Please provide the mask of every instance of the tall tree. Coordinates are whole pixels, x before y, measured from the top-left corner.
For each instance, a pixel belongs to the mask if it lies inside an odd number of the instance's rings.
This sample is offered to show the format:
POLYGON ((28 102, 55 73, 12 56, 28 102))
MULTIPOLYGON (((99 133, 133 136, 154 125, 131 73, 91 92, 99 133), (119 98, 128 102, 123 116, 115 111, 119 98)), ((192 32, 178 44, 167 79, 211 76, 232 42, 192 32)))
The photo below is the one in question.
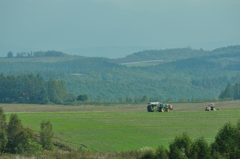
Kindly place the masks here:
POLYGON ((0 130, 0 153, 2 153, 5 149, 6 145, 8 141, 6 132, 2 130, 0 130))
POLYGON ((192 143, 190 153, 191 151, 190 156, 190 158, 193 159, 211 159, 210 154, 210 149, 208 144, 205 140, 204 138, 201 138, 197 139, 192 143))
POLYGON ((3 110, 1 106, 0 108, 0 129, 4 131, 6 131, 7 127, 6 119, 6 115, 5 115, 3 110))
POLYGON ((13 57, 13 53, 11 51, 7 53, 7 57, 9 58, 12 58, 13 57))
POLYGON ((48 89, 48 95, 51 102, 57 103, 61 103, 62 101, 63 96, 67 93, 67 89, 65 85, 62 81, 52 80, 54 79, 49 79, 48 83, 47 81, 48 89))
POLYGON ((47 150, 53 150, 54 148, 53 142, 52 138, 53 140, 53 135, 54 135, 52 131, 52 125, 49 121, 43 120, 45 121, 42 121, 41 125, 40 138, 40 142, 43 148, 47 150))
POLYGON ((4 150, 6 146, 8 140, 7 139, 6 129, 7 127, 6 121, 6 117, 3 111, 2 107, 0 107, 0 152, 2 153, 4 150))
POLYGON ((236 82, 238 83, 235 83, 233 90, 234 90, 234 99, 236 100, 240 99, 240 82, 236 82))
POLYGON ((7 132, 8 142, 6 146, 8 152, 13 153, 17 153, 17 148, 18 144, 17 139, 18 134, 20 133, 23 127, 21 123, 21 121, 16 114, 11 114, 9 123, 7 128, 7 132))
POLYGON ((147 103, 149 101, 147 96, 145 95, 144 95, 141 100, 141 102, 147 103))
POLYGON ((228 83, 224 91, 222 91, 219 97, 220 99, 229 98, 233 98, 234 93, 233 89, 233 85, 232 87, 231 83, 228 83))

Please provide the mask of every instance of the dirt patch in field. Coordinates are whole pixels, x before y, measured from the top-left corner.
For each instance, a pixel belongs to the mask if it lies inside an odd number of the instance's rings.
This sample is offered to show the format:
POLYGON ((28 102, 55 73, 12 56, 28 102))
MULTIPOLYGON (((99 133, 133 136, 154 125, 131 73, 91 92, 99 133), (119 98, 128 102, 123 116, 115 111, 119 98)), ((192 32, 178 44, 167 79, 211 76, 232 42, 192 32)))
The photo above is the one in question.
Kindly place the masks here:
POLYGON ((17 112, 68 112, 85 111, 89 112, 90 111, 115 111, 113 112, 126 111, 133 112, 137 111, 139 112, 146 111, 146 109, 141 105, 121 105, 103 106, 84 105, 77 106, 73 106, 57 105, 47 105, 29 104, 0 104, 0 107, 2 107, 5 113, 6 112, 12 113, 17 112))
MULTIPOLYGON (((23 112, 67 112, 86 111, 88 112, 93 111, 97 111, 128 112, 147 112, 147 104, 143 104, 119 105, 104 106, 84 105, 75 106, 57 105, 49 105, 29 104, 0 104, 0 105, 6 113, 23 112)), ((189 112, 204 111, 206 106, 210 103, 172 103, 173 105, 173 111, 171 112, 189 112)), ((221 110, 239 110, 240 108, 240 101, 229 101, 225 102, 215 102, 215 107, 220 109, 221 110)))

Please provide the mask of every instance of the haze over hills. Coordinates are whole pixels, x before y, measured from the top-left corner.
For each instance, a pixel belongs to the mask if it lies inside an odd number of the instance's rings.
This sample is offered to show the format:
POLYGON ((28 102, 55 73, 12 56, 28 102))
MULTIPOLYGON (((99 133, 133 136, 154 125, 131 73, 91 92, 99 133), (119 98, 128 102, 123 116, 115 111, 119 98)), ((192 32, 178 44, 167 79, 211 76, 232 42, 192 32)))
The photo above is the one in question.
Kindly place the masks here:
POLYGON ((14 53, 26 51, 26 52, 44 50, 57 50, 72 54, 84 56, 91 56, 115 58, 119 58, 143 50, 190 47, 197 49, 212 50, 219 47, 232 45, 236 45, 240 43, 240 21, 238 15, 240 15, 240 2, 236 0, 227 1, 223 0, 218 1, 214 0, 210 2, 206 1, 194 1, 186 0, 179 2, 175 0, 166 1, 162 0, 156 1, 146 2, 142 0, 137 1, 131 0, 127 1, 89 0, 73 0, 69 1, 65 0, 23 0, 19 1, 15 0, 0 0, 0 20, 1 24, 0 33, 0 56, 6 56, 8 51, 13 51, 14 53))

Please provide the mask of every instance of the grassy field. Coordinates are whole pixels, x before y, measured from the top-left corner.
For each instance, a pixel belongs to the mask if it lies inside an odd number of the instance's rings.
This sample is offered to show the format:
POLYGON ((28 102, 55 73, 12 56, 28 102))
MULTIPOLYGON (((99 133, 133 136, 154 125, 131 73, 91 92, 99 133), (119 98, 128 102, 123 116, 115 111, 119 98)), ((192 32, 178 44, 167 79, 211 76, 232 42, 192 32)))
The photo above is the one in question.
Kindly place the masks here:
POLYGON ((240 117, 240 101, 232 101, 230 102, 223 102, 215 103, 217 108, 222 109, 219 111, 209 112, 203 111, 208 103, 203 103, 173 104, 174 110, 168 113, 157 113, 159 112, 150 113, 146 112, 146 105, 126 105, 104 106, 68 106, 46 105, 39 105, 1 104, 1 106, 9 118, 11 113, 17 113, 22 122, 25 127, 29 127, 36 131, 40 131, 40 123, 44 120, 48 120, 52 123, 55 137, 60 138, 65 142, 77 148, 83 146, 92 151, 118 151, 137 150, 146 147, 156 148, 161 145, 167 147, 169 143, 173 140, 176 135, 179 135, 184 132, 188 133, 192 139, 203 137, 209 142, 213 141, 216 134, 225 122, 230 122, 234 125, 240 117))

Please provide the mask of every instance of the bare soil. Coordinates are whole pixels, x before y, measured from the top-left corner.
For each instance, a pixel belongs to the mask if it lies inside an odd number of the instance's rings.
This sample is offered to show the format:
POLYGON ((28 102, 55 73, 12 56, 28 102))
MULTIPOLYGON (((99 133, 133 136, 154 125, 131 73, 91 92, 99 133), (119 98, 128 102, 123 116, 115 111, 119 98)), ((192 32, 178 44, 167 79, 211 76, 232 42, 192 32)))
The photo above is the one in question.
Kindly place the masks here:
MULTIPOLYGON (((5 113, 24 112, 67 112, 88 111, 86 112, 93 111, 104 111, 123 112, 146 112, 147 110, 147 104, 122 104, 107 106, 82 105, 77 106, 61 105, 50 105, 30 104, 0 104, 0 107, 2 107, 5 113)), ((189 112, 204 111, 206 106, 210 103, 173 103, 173 112, 180 112, 184 111, 189 112)), ((240 101, 227 101, 223 102, 215 102, 215 107, 220 109, 221 110, 239 110, 240 108, 240 101)))

